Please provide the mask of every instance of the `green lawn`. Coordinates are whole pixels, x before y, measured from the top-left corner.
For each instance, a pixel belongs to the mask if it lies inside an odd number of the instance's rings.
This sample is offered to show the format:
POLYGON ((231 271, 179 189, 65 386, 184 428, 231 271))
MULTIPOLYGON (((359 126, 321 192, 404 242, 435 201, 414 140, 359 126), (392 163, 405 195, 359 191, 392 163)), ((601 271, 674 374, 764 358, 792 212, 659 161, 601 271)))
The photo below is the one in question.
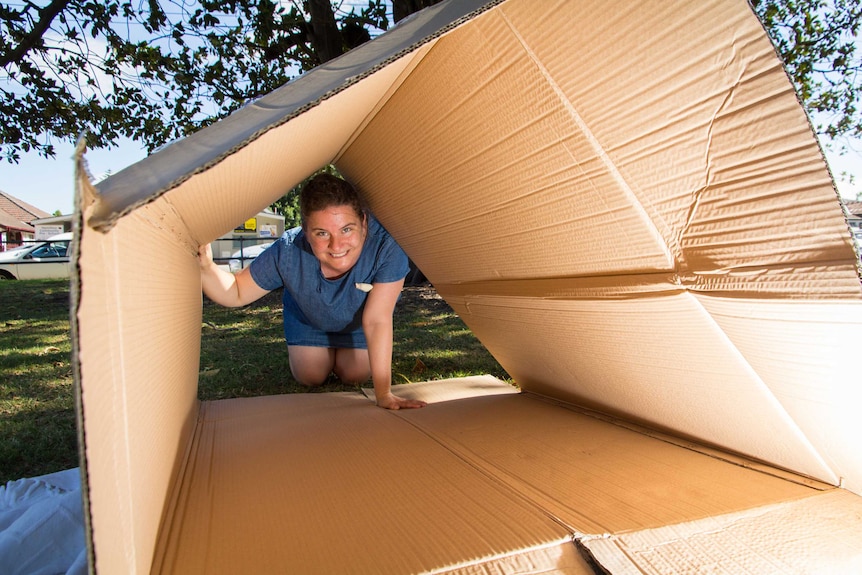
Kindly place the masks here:
MULTIPOLYGON (((62 280, 34 280, 30 281, 0 281, 0 469, 0 484, 24 477, 30 477, 78 466, 69 329, 69 282, 62 280)), ((242 309, 223 308, 205 300, 203 311, 199 396, 205 400, 308 391, 291 379, 281 324, 280 292, 275 292, 242 309)), ((508 375, 431 287, 406 287, 396 309, 393 366, 393 383, 405 383, 489 373, 507 381, 508 375)), ((322 392, 347 389, 336 383, 318 389, 322 392)))

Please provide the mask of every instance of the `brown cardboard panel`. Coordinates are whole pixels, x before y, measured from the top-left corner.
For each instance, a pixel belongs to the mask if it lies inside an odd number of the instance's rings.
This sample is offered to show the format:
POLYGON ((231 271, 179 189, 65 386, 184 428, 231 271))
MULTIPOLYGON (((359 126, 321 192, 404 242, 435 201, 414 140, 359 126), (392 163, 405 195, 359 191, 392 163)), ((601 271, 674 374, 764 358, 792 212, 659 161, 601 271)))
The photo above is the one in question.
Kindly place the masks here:
POLYGON ((860 401, 833 346, 845 350, 858 325, 862 287, 842 215, 815 139, 763 30, 744 0, 639 3, 506 0, 486 7, 466 0, 442 3, 376 40, 98 185, 99 194, 81 198, 75 332, 95 566, 99 573, 146 573, 153 563, 165 572, 276 570, 280 560, 341 571, 347 562, 369 571, 541 572, 558 561, 581 573, 567 530, 535 505, 588 531, 658 528, 800 497, 801 486, 748 470, 558 408, 551 416, 521 395, 455 400, 461 392, 447 384, 443 401, 422 410, 391 415, 354 396, 248 400, 207 405, 195 431, 200 305, 197 250, 331 159, 360 186, 380 219, 523 388, 592 407, 859 491, 862 474, 851 407, 860 401))
POLYGON ((186 245, 167 229, 146 224, 148 220, 172 217, 152 205, 119 222, 108 236, 85 228, 80 238, 78 305, 75 315, 82 410, 90 517, 96 560, 95 568, 101 573, 148 572, 165 504, 170 495, 172 483, 188 445, 197 408, 196 387, 200 326, 199 268, 186 245))
POLYGON ((832 490, 799 500, 652 530, 586 540, 585 544, 601 564, 611 573, 644 575, 675 574, 686 572, 702 572, 706 568, 715 573, 797 573, 850 574, 862 572, 862 498, 842 490, 832 490))
POLYGON ((335 97, 278 130, 273 130, 222 163, 224 170, 199 173, 165 194, 134 207, 134 211, 117 220, 102 220, 108 201, 93 191, 81 200, 84 223, 102 226, 102 232, 85 225, 81 241, 78 325, 84 424, 86 437, 92 529, 98 571, 108 573, 149 569, 164 509, 172 495, 172 485, 186 455, 197 410, 196 387, 200 337, 200 285, 197 248, 259 210, 332 157, 411 60, 407 56, 346 94, 335 97), (253 172, 258 185, 244 193, 238 193, 253 172), (297 145, 313 136, 318 146, 297 145))
POLYGON ((203 404, 192 459, 182 485, 181 493, 154 570, 158 573, 369 573, 470 572, 469 565, 523 565, 513 572, 540 572, 522 566, 557 564, 571 572, 584 572, 568 531, 543 513, 455 456, 442 445, 357 393, 326 393, 215 401, 203 404))
POLYGON ((757 301, 699 297, 698 299, 735 348, 761 379, 827 464, 841 480, 843 486, 857 493, 862 493, 862 462, 859 457, 862 434, 862 420, 859 416, 859 408, 862 404, 862 385, 857 357, 860 326, 862 322, 862 306, 858 302, 808 301, 757 301))
POLYGON ((646 4, 635 7, 623 2, 594 9, 570 6, 571 18, 549 18, 525 2, 510 2, 501 7, 521 40, 595 139, 595 145, 607 152, 607 163, 631 188, 634 197, 662 233, 680 269, 700 270, 782 266, 814 258, 822 261, 847 260, 847 246, 835 239, 842 235, 843 222, 837 216, 834 190, 807 120, 763 29, 740 2, 692 3, 686 6, 646 4), (782 227, 763 225, 776 210, 782 214, 782 227), (572 54, 584 54, 574 67, 572 54), (549 35, 567 42, 547 42, 549 35))
MULTIPOLYGON (((522 389, 565 400, 752 457, 835 484, 840 481, 767 386, 763 377, 747 362, 701 303, 686 293, 674 296, 622 300, 549 300, 525 297, 447 297, 448 301, 522 389)), ((807 361, 804 350, 799 350, 799 362, 807 361)))
POLYGON ((818 492, 814 488, 709 456, 566 408, 529 394, 506 395, 471 398, 429 406, 424 409, 398 411, 398 416, 434 438, 449 449, 570 527, 577 534, 599 535, 643 530, 808 497, 818 492))
POLYGON ((666 290, 689 289, 782 297, 841 297, 862 298, 858 274, 837 198, 815 139, 790 84, 760 24, 744 2, 697 3, 687 6, 645 4, 595 7, 557 1, 547 13, 529 2, 510 0, 441 38, 411 75, 339 159, 338 164, 371 198, 372 208, 435 285, 523 279, 658 276, 668 272, 666 290), (782 213, 782 228, 771 226, 776 212, 782 213))
POLYGON ((651 270, 667 269, 672 265, 665 248, 640 207, 605 168, 600 151, 591 146, 555 92, 496 8, 440 39, 416 69, 336 164, 369 195, 372 208, 434 284, 452 277, 464 282, 490 278, 546 277, 616 273, 625 269, 651 270), (620 237, 622 242, 591 242, 592 237, 620 237), (493 122, 484 115, 493 108, 493 122))

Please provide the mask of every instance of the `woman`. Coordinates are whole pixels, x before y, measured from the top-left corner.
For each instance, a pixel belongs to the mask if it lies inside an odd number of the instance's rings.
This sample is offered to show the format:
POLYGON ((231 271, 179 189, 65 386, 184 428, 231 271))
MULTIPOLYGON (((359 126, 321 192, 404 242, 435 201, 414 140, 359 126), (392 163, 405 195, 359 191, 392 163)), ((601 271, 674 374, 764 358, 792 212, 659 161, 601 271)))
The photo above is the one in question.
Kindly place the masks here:
POLYGON ((394 309, 409 269, 407 256, 379 223, 362 209, 358 193, 348 182, 328 174, 318 174, 303 186, 300 198, 302 229, 289 231, 259 255, 250 266, 234 275, 215 266, 210 245, 203 246, 199 254, 203 292, 212 300, 227 307, 238 307, 253 302, 272 290, 283 286, 283 318, 291 371, 298 382, 307 386, 319 386, 333 373, 346 383, 360 384, 371 377, 378 406, 390 409, 423 407, 424 402, 397 397, 391 393, 391 365, 394 309))

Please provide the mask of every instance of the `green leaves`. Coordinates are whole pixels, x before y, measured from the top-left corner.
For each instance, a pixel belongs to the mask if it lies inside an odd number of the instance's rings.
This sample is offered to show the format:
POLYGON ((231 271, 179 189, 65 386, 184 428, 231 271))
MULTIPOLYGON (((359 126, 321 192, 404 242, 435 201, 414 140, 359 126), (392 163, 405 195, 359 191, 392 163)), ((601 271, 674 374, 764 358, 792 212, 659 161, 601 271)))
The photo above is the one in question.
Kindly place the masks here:
MULTIPOLYGON (((371 32, 388 28, 387 1, 373 0, 346 13, 324 0, 314 3, 320 18, 334 17, 337 24, 323 34, 311 35, 313 23, 308 2, 285 4, 278 0, 149 0, 134 3, 123 0, 53 0, 42 8, 32 3, 0 4, 0 66, 0 153, 11 162, 33 149, 45 156, 54 155, 52 140, 74 141, 84 129, 90 134, 90 146, 110 146, 123 136, 138 140, 151 151, 171 140, 193 132, 283 84, 321 62, 321 46, 336 47, 330 58, 370 38, 371 32)), ((418 1, 414 10, 439 0, 418 1)))
POLYGON ((753 0, 752 4, 772 39, 777 51, 781 57, 806 109, 818 119, 816 130, 831 137, 862 135, 862 118, 857 107, 862 79, 862 55, 857 48, 856 37, 859 32, 862 10, 859 0, 753 0))

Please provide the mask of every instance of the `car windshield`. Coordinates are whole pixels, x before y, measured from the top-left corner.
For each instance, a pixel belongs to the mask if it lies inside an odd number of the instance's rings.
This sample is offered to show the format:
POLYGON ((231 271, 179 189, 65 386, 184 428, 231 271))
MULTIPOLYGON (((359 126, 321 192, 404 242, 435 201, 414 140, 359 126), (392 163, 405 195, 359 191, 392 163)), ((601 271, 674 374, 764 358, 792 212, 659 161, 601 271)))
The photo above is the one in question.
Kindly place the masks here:
POLYGON ((51 242, 35 249, 32 253, 32 257, 37 258, 65 257, 67 252, 68 246, 67 242, 51 242))

